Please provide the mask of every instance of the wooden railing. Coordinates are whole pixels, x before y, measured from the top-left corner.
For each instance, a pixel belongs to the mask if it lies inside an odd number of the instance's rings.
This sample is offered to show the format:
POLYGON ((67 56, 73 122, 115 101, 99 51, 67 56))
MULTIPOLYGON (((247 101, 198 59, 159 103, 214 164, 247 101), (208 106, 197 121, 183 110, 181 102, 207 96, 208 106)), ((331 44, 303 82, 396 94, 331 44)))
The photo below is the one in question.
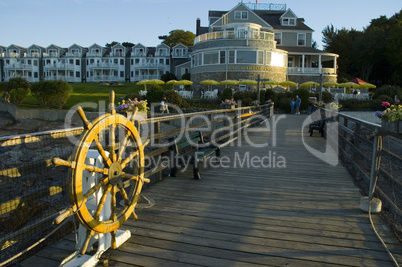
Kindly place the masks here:
POLYGON ((381 125, 361 120, 357 118, 331 111, 322 109, 321 112, 327 114, 326 133, 325 135, 328 142, 335 145, 338 152, 339 157, 354 178, 356 183, 364 194, 368 196, 374 191, 373 195, 382 201, 383 209, 382 214, 392 229, 400 232, 402 221, 402 141, 401 143, 402 136, 390 133, 381 128, 381 125), (336 127, 329 128, 331 125, 336 127))
MULTIPOLYGON (((72 141, 79 139, 84 127, 77 128, 67 129, 12 136, 0 137, 0 217, 2 228, 0 232, 0 263, 38 240, 56 227, 51 223, 59 212, 69 206, 67 187, 68 168, 53 165, 51 160, 55 157, 66 159, 70 156, 74 147, 72 141)), ((142 121, 136 121, 142 139, 152 141, 145 149, 145 158, 152 162, 146 166, 145 175, 152 181, 146 187, 163 179, 168 172, 169 166, 159 159, 169 154, 170 141, 185 131, 197 130, 202 132, 206 140, 222 144, 230 140, 234 140, 242 133, 245 128, 250 127, 265 118, 273 115, 273 107, 270 103, 259 107, 245 107, 234 109, 226 109, 150 118, 142 121)))

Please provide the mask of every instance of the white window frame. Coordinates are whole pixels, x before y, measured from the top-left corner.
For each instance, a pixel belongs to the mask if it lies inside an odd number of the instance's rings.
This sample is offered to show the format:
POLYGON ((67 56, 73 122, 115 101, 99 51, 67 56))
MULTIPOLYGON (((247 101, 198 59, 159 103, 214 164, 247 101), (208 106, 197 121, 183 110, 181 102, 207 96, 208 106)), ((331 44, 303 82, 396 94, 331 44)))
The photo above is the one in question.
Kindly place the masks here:
POLYGON ((248 11, 235 11, 235 16, 234 14, 235 19, 246 20, 248 19, 248 11))
POLYGON ((296 24, 296 20, 295 18, 285 17, 282 20, 282 25, 285 26, 295 26, 296 24))
POLYGON ((297 46, 306 46, 306 33, 298 33, 297 36, 297 46), (299 41, 304 41, 304 44, 299 44, 299 41), (299 36, 304 36, 304 38, 299 38, 299 36))
POLYGON ((278 32, 274 34, 274 38, 276 40, 278 39, 276 38, 275 37, 277 35, 279 35, 280 36, 279 41, 280 39, 279 43, 277 40, 277 45, 282 45, 282 32, 278 32))

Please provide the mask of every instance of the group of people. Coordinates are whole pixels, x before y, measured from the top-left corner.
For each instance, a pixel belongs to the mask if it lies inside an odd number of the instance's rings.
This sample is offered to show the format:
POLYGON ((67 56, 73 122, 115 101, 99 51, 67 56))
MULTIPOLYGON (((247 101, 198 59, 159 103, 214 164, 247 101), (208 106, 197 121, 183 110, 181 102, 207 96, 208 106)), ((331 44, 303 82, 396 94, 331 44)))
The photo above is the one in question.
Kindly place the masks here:
POLYGON ((296 97, 297 98, 292 98, 290 102, 291 110, 291 114, 298 114, 299 116, 300 112, 301 100, 297 94, 296 97))

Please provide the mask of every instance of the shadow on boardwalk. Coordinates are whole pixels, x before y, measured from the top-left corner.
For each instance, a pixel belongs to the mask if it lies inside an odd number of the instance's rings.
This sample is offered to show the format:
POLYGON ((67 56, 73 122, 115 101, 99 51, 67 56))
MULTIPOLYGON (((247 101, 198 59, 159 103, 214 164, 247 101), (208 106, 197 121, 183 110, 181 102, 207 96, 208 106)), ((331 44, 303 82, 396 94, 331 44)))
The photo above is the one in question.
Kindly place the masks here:
MULTIPOLYGON (((308 137, 307 129, 301 130, 305 115, 282 118, 274 129, 271 119, 269 129, 264 126, 249 129, 246 136, 233 145, 223 148, 221 166, 209 166, 200 169, 202 180, 192 180, 192 170, 188 170, 175 177, 169 177, 144 191, 144 195, 155 200, 156 204, 150 209, 137 209, 138 221, 129 220, 121 227, 132 232, 132 238, 116 250, 110 250, 103 255, 114 266, 334 266, 393 266, 392 262, 371 228, 367 214, 360 210, 359 203, 361 195, 358 188, 354 186, 352 178, 341 163, 335 165, 337 157, 331 157, 330 165, 308 151, 306 145, 323 153, 326 140, 318 136, 308 137), (262 146, 267 141, 269 146, 262 146)), ((402 248, 382 223, 376 214, 374 219, 384 239, 398 261, 402 263, 402 248)), ((57 262, 48 254, 66 252, 66 247, 75 245, 71 236, 50 249, 52 253, 43 251, 34 257, 38 261, 46 259, 49 264, 57 262)), ((32 263, 31 259, 24 264, 32 263)))

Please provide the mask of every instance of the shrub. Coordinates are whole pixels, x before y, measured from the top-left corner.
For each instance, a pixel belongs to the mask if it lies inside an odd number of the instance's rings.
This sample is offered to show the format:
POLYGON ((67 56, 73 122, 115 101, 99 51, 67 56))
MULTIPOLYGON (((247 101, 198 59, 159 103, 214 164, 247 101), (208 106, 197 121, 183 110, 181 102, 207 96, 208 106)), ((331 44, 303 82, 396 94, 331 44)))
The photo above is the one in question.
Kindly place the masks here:
POLYGON ((383 102, 382 100, 377 98, 377 99, 372 100, 370 103, 370 107, 371 109, 376 111, 381 110, 383 110, 382 102, 383 102))
POLYGON ((251 104, 251 102, 257 99, 257 92, 253 91, 239 91, 235 93, 233 97, 235 101, 239 103, 241 100, 241 105, 243 106, 247 106, 251 104))
POLYGON ((394 101, 393 97, 387 96, 389 95, 381 95, 376 98, 382 101, 382 102, 386 102, 393 103, 394 101))
POLYGON ((12 89, 9 94, 10 94, 10 101, 13 103, 18 105, 19 104, 23 103, 23 102, 25 98, 28 94, 30 91, 30 89, 28 88, 18 88, 16 89, 12 89))
POLYGON ((233 96, 233 92, 231 88, 228 87, 224 89, 221 96, 221 100, 224 101, 226 99, 231 99, 233 96))
POLYGON ((32 95, 37 98, 41 105, 48 108, 54 108, 61 109, 68 99, 73 90, 73 88, 67 82, 60 80, 55 80, 47 81, 43 80, 32 84, 31 89, 32 95))
POLYGON ((188 103, 174 90, 168 90, 164 92, 163 96, 166 97, 167 102, 178 106, 179 107, 188 107, 188 103))
POLYGON ((148 87, 147 90, 146 98, 150 104, 154 103, 158 103, 162 100, 164 92, 164 90, 158 85, 153 85, 148 87))
POLYGON ((398 99, 402 99, 402 90, 399 86, 395 86, 385 85, 380 88, 376 89, 373 98, 374 99, 378 98, 379 96, 386 95, 392 98, 392 103, 395 96, 396 94, 398 98, 398 99))
POLYGON ((171 73, 165 73, 167 74, 163 74, 161 77, 161 80, 165 82, 169 81, 170 80, 177 80, 177 78, 175 74, 171 73))
POLYGON ((275 92, 275 91, 268 89, 266 91, 265 98, 265 102, 268 102, 266 101, 270 100, 275 103, 278 101, 278 93, 275 92))
POLYGON ((277 108, 281 110, 286 113, 290 113, 291 111, 290 103, 291 99, 292 98, 285 97, 281 97, 283 98, 280 98, 275 106, 275 108, 277 108))
POLYGON ((5 83, 5 88, 7 91, 11 91, 13 89, 17 89, 22 88, 27 90, 31 87, 30 86, 29 82, 25 79, 21 77, 11 78, 8 82, 5 83))
POLYGON ((340 105, 341 104, 343 108, 348 109, 350 109, 354 110, 358 108, 359 102, 357 99, 345 99, 347 100, 340 101, 340 105))
MULTIPOLYGON (((331 93, 326 91, 323 91, 322 94, 322 101, 326 103, 329 103, 333 101, 333 97, 331 93)), ((318 97, 317 98, 318 100, 318 97)))

